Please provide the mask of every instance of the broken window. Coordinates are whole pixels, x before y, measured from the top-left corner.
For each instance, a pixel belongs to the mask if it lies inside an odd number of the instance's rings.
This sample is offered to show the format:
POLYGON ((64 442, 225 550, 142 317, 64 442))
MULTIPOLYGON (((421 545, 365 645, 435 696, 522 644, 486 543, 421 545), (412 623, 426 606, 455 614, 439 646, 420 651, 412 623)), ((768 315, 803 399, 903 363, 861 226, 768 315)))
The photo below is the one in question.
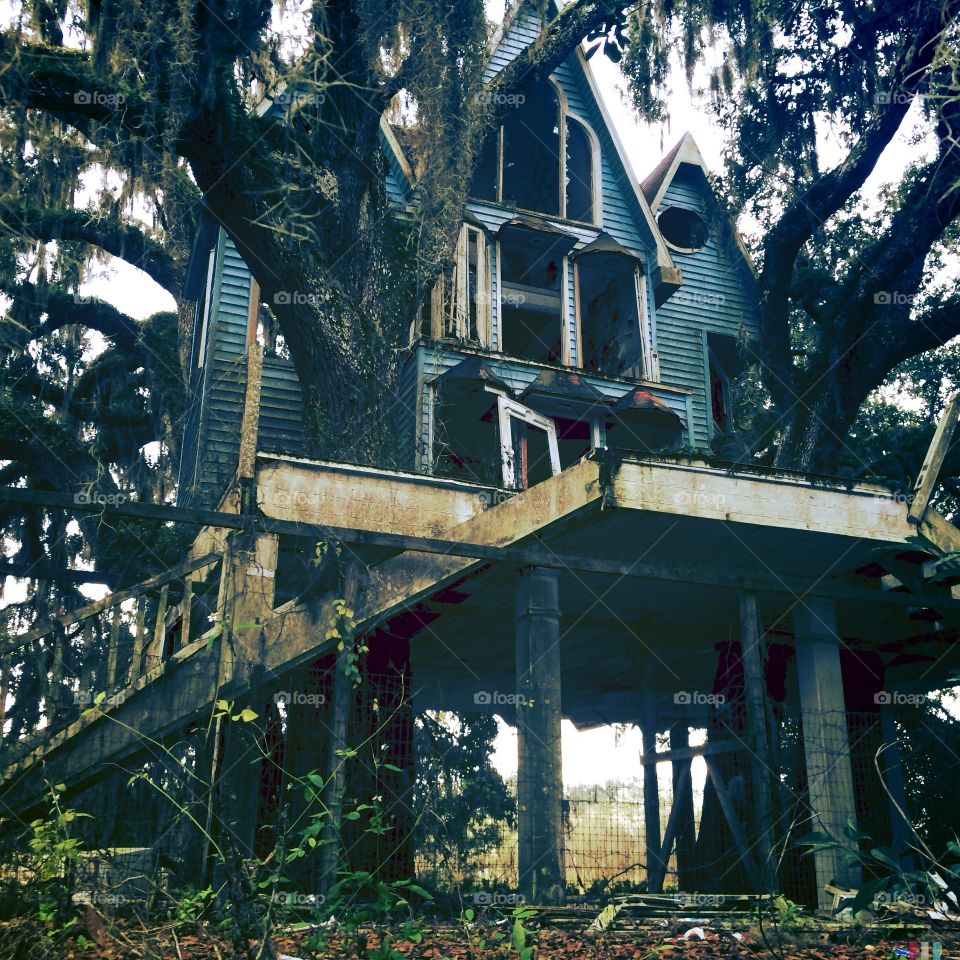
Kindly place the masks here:
POLYGON ((566 124, 566 161, 565 165, 566 197, 565 216, 569 219, 587 222, 594 222, 593 150, 589 135, 585 126, 572 118, 568 118, 566 124))
POLYGON ((709 227, 706 221, 695 211, 678 207, 668 207, 658 215, 658 225, 664 238, 673 246, 683 251, 694 252, 702 248, 709 238, 709 227))
POLYGON ((290 359, 289 351, 277 320, 271 308, 267 302, 261 300, 258 305, 257 322, 257 340, 263 349, 264 357, 271 358, 290 359))
POLYGON ((592 223, 596 218, 593 138, 586 124, 566 115, 554 85, 547 80, 533 85, 524 92, 522 102, 508 108, 504 124, 487 137, 476 159, 470 191, 471 197, 520 209, 592 223))
POLYGON ((486 236, 481 226, 468 223, 463 226, 456 247, 453 262, 444 270, 431 293, 430 299, 421 308, 419 327, 421 336, 437 339, 449 338, 471 341, 485 345, 490 343, 490 282, 486 236))
POLYGON ((732 428, 731 405, 731 397, 729 380, 717 356, 713 349, 709 349, 709 379, 711 411, 714 430, 720 432, 728 431, 732 428))
POLYGON ((652 379, 653 375, 645 308, 643 279, 638 258, 607 235, 602 235, 576 255, 575 264, 578 300, 580 365, 583 369, 614 376, 630 376, 652 379))
POLYGON ((500 242, 501 349, 509 355, 543 363, 564 363, 562 297, 565 256, 575 239, 560 234, 526 228, 512 222, 503 227, 498 235, 500 242))
POLYGON ((560 472, 561 468, 557 440, 556 428, 552 420, 539 414, 519 403, 504 397, 498 397, 497 403, 502 464, 502 485, 509 489, 526 489, 560 472))
POLYGON ((498 129, 487 137, 476 160, 470 192, 471 197, 496 203, 499 197, 500 175, 500 130, 498 129))
POLYGON ((503 128, 502 202, 507 205, 551 215, 560 215, 560 159, 561 155, 560 106, 556 91, 551 83, 544 81, 533 85, 524 92, 525 101, 516 108, 509 110, 503 128))

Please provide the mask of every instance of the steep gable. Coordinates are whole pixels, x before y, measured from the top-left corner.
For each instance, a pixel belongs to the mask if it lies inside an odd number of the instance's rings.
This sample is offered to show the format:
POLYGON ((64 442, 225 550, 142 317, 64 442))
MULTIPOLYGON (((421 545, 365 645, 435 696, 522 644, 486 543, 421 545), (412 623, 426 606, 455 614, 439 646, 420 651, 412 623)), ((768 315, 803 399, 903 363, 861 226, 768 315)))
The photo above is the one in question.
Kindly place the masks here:
POLYGON ((697 446, 708 446, 716 431, 710 407, 710 355, 733 378, 752 357, 750 342, 758 337, 752 263, 734 226, 720 208, 707 175, 707 167, 692 137, 687 133, 642 182, 643 191, 658 219, 673 211, 686 211, 701 219, 706 229, 706 242, 692 249, 670 242, 669 232, 663 224, 665 239, 684 277, 680 290, 658 309, 656 334, 663 381, 693 389, 692 433, 697 446))

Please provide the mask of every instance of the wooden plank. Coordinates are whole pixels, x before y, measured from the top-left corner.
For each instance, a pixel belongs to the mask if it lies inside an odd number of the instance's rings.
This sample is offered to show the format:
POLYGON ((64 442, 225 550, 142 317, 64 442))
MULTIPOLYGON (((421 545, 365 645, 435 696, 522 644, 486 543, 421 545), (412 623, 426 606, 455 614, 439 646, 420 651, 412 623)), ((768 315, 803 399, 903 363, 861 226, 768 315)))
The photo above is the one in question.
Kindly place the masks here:
POLYGON ((685 770, 679 781, 679 788, 674 797, 655 872, 648 875, 648 888, 653 892, 661 892, 670 855, 683 809, 683 805, 687 791, 691 789, 691 775, 689 770, 685 770))
POLYGON ((193 580, 188 576, 184 582, 184 590, 181 602, 181 626, 179 647, 182 648, 190 643, 191 620, 192 616, 193 584, 193 580))
POLYGON ((705 757, 708 775, 714 786, 725 818, 734 840, 735 845, 746 870, 751 883, 755 888, 758 884, 759 878, 757 868, 735 810, 733 803, 718 771, 714 763, 709 757, 705 757))
POLYGON ((139 596, 143 593, 156 589, 179 579, 188 574, 214 564, 222 557, 219 553, 208 553, 201 557, 189 560, 161 574, 155 576, 137 585, 113 593, 101 600, 92 603, 33 628, 0 648, 0 655, 17 649, 47 635, 57 625, 65 628, 101 613, 125 601, 139 596))
POLYGON ((166 626, 166 616, 169 592, 169 584, 165 584, 161 589, 158 600, 155 623, 151 641, 147 653, 146 669, 149 670, 158 665, 164 659, 164 653, 166 626))
POLYGON ((122 611, 119 604, 114 607, 112 616, 108 652, 106 686, 111 692, 117 684, 118 678, 119 640, 122 611))
POLYGON ((640 758, 641 765, 652 762, 657 763, 691 759, 700 756, 742 752, 748 751, 748 746, 745 742, 735 741, 718 741, 716 742, 709 742, 702 745, 659 752, 650 755, 645 752, 640 758))
POLYGON ((142 594, 138 600, 136 629, 128 674, 128 684, 132 686, 141 675, 144 644, 146 605, 146 597, 142 594))
POLYGON ((766 687, 763 645, 757 597, 753 591, 740 591, 740 618, 741 652, 743 664, 747 731, 752 742, 751 761, 754 826, 761 870, 759 878, 762 892, 766 892, 775 882, 775 865, 773 861, 773 798, 771 786, 772 766, 768 745, 766 722, 766 687))
POLYGON ((960 412, 960 391, 956 391, 948 399, 915 484, 913 500, 908 511, 908 521, 918 525, 923 518, 935 487, 945 458, 951 444, 960 412))

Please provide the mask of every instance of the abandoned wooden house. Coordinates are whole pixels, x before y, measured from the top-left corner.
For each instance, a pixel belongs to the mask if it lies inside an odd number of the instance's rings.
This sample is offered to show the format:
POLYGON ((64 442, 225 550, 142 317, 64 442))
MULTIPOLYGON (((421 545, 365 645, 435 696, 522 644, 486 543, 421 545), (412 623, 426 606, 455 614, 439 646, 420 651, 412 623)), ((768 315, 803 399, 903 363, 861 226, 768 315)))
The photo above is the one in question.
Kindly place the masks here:
MULTIPOLYGON (((110 636, 110 658, 87 665, 83 678, 51 677, 49 728, 6 760, 1 799, 28 809, 40 802, 44 778, 65 782, 79 806, 94 796, 121 833, 130 801, 96 792, 114 767, 159 758, 157 745, 201 735, 216 700, 248 705, 269 721, 267 757, 236 766, 236 736, 217 746, 209 804, 248 854, 268 850, 284 777, 335 770, 347 742, 371 744, 390 760, 329 778, 327 790, 381 797, 390 830, 373 836, 352 820, 333 826, 350 862, 378 862, 387 876, 414 873, 411 734, 414 710, 495 711, 519 729, 517 889, 533 902, 562 901, 571 878, 565 866, 561 717, 581 727, 627 722, 643 729, 645 860, 642 876, 651 889, 758 890, 779 884, 799 900, 830 903, 826 885, 857 886, 859 868, 834 850, 800 861, 791 841, 815 829, 842 838, 850 824, 904 851, 903 775, 895 748, 884 753, 885 795, 872 759, 880 742, 895 740, 895 710, 905 699, 942 686, 956 665, 957 602, 950 587, 930 579, 937 557, 911 540, 918 534, 945 552, 960 548, 960 533, 920 498, 912 505, 881 485, 799 475, 714 460, 710 445, 732 425, 732 383, 749 362, 756 333, 750 260, 718 203, 697 145, 687 135, 655 167, 646 144, 621 144, 580 51, 509 111, 480 160, 453 262, 411 333, 400 372, 403 441, 390 468, 317 461, 304 455, 298 380, 256 281, 224 231, 210 221, 198 235, 186 294, 197 302, 191 405, 183 449, 178 505, 203 527, 182 567, 32 631, 57 643, 100 629, 110 636), (369 648, 361 687, 339 679, 338 626, 347 617, 369 648), (343 543, 347 581, 317 583, 317 542, 343 543), (62 696, 70 683, 109 694, 97 711, 82 714, 62 696), (655 781, 659 762, 673 765, 673 801, 664 821, 655 781), (703 756, 708 776, 702 805, 695 811, 690 767, 703 756), (120 603, 138 603, 135 630, 120 629, 120 603), (706 730, 705 744, 691 746, 690 730, 706 730), (656 735, 669 732, 669 748, 657 752, 656 735), (654 168, 639 184, 631 166, 654 168)), ((397 132, 382 125, 391 201, 401 210, 416 202, 415 184, 397 132)), ((499 39, 489 69, 497 72, 536 32, 525 13, 499 39)), ((330 878, 331 853, 302 883, 330 878)), ((140 835, 129 843, 163 844, 164 837, 140 835)), ((204 752, 191 747, 181 755, 200 765, 204 752)))

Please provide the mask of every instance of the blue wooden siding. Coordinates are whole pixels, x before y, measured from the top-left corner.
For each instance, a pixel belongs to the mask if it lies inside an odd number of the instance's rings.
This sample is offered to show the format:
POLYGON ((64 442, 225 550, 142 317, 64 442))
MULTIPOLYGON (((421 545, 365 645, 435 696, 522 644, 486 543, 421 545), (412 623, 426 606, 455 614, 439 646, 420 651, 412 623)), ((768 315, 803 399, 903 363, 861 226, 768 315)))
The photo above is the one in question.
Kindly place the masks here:
MULTIPOLYGON (((716 333, 738 338, 758 336, 757 325, 753 311, 752 278, 740 252, 724 243, 718 243, 717 231, 713 229, 708 243, 696 253, 671 252, 683 275, 683 286, 657 310, 657 338, 662 382, 688 388, 692 391, 693 436, 695 445, 708 447, 712 436, 712 419, 709 415, 707 392, 705 388, 707 373, 703 347, 704 333, 716 333)), ((705 214, 709 187, 701 171, 683 163, 659 205, 658 213, 670 206, 684 207, 705 214)))

